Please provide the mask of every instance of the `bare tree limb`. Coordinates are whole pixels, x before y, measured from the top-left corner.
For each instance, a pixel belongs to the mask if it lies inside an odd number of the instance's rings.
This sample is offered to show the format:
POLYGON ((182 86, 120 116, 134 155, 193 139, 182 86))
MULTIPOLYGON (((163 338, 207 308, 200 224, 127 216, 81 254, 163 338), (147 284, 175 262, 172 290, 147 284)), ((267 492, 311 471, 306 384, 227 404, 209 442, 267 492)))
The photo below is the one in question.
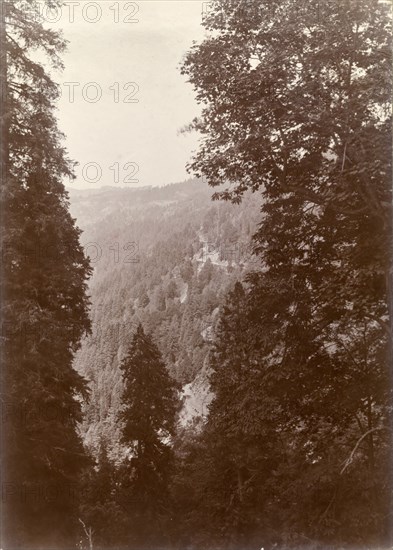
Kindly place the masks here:
POLYGON ((92 550, 93 550, 93 537, 92 539, 93 532, 91 527, 90 527, 87 529, 86 525, 80 517, 79 520, 79 521, 82 525, 85 532, 87 538, 89 542, 89 549, 92 550))
POLYGON ((340 475, 342 475, 349 465, 352 463, 354 455, 361 442, 367 437, 370 433, 384 429, 384 427, 377 427, 369 430, 364 433, 358 440, 350 455, 346 461, 341 471, 340 470, 340 475))

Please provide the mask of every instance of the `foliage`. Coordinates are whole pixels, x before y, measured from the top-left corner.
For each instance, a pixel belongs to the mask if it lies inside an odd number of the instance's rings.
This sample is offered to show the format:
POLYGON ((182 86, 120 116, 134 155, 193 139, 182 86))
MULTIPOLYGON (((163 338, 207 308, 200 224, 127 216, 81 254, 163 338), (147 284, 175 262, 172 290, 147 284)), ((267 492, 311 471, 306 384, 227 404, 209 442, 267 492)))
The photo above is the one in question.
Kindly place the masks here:
POLYGON ((42 51, 53 68, 62 67, 59 57, 66 45, 59 32, 44 29, 35 17, 36 2, 27 10, 25 1, 16 0, 2 3, 4 22, 2 26, 2 86, 3 98, 1 118, 3 135, 2 160, 3 183, 1 197, 4 216, 2 230, 3 261, 2 272, 3 326, 7 327, 3 334, 2 404, 7 417, 3 432, 4 486, 8 487, 3 510, 5 546, 49 547, 75 544, 78 528, 77 521, 79 473, 89 463, 76 428, 81 418, 81 399, 87 395, 86 382, 72 367, 73 356, 82 335, 89 331, 87 284, 90 268, 79 241, 80 231, 68 212, 68 197, 62 182, 63 177, 72 177, 72 166, 63 147, 54 112, 54 103, 59 91, 45 67, 34 60, 34 50, 42 51))
POLYGON ((124 498, 129 524, 129 532, 128 545, 139 547, 144 546, 149 547, 157 543, 163 536, 163 525, 168 514, 168 486, 172 459, 171 440, 175 432, 176 415, 179 408, 178 389, 176 384, 170 377, 159 350, 140 324, 137 328, 128 352, 121 364, 121 369, 124 379, 124 388, 120 418, 123 422, 122 427, 122 439, 129 449, 129 457, 125 460, 122 470, 122 479, 121 494, 124 498))
POLYGON ((123 387, 120 362, 127 350, 128 344, 139 322, 151 333, 161 352, 171 374, 181 384, 191 383, 207 361, 210 344, 206 331, 213 330, 219 306, 228 288, 255 264, 249 249, 250 234, 257 226, 259 207, 251 197, 246 197, 243 205, 220 204, 212 205, 210 188, 195 180, 148 190, 114 188, 85 192, 71 191, 71 211, 84 231, 82 240, 87 252, 91 254, 94 271, 90 286, 92 305, 91 312, 92 334, 85 339, 75 361, 75 368, 90 380, 91 396, 85 407, 85 417, 82 428, 86 443, 97 457, 101 437, 108 442, 108 452, 111 459, 121 461, 124 449, 120 442, 118 415, 123 387), (238 230, 233 243, 228 243, 225 237, 226 226, 230 219, 238 230), (98 260, 94 260, 97 248, 102 253, 98 260), (134 242, 138 249, 123 248, 134 242), (205 227, 205 218, 211 221, 210 227, 205 227), (227 256, 220 260, 220 252, 227 256), (229 272, 230 262, 234 270, 229 272))
MULTIPOLYGON (((316 546, 353 545, 363 547, 388 544, 389 469, 387 460, 389 439, 389 313, 391 298, 390 255, 391 249, 391 165, 389 12, 386 3, 369 0, 318 5, 324 16, 316 11, 317 3, 297 1, 260 3, 233 3, 225 0, 213 3, 204 24, 210 33, 201 45, 195 45, 184 60, 183 71, 189 77, 203 106, 202 116, 191 125, 203 134, 202 143, 189 168, 198 176, 204 175, 213 187, 227 181, 230 186, 215 195, 239 203, 245 190, 262 190, 262 220, 253 240, 263 268, 247 277, 247 291, 242 301, 242 324, 234 312, 239 311, 240 287, 230 297, 234 309, 224 309, 218 327, 212 383, 215 394, 205 432, 210 453, 221 446, 235 462, 239 455, 230 437, 240 440, 260 423, 266 430, 271 427, 264 450, 257 448, 256 457, 271 459, 277 466, 261 483, 247 471, 247 452, 253 452, 254 443, 243 439, 240 457, 250 481, 250 490, 269 495, 266 511, 261 504, 251 506, 251 517, 262 541, 298 547, 308 540, 316 546), (215 434, 209 447, 209 433, 215 434)), ((213 477, 208 487, 224 510, 228 495, 222 495, 213 477)), ((231 521, 223 534, 230 543, 236 523, 231 521)), ((213 472, 229 473, 224 460, 213 467, 213 472)), ((235 471, 225 485, 235 487, 235 471)), ((252 544, 253 528, 249 525, 247 543, 252 544)), ((249 517, 244 509, 239 517, 249 517)))

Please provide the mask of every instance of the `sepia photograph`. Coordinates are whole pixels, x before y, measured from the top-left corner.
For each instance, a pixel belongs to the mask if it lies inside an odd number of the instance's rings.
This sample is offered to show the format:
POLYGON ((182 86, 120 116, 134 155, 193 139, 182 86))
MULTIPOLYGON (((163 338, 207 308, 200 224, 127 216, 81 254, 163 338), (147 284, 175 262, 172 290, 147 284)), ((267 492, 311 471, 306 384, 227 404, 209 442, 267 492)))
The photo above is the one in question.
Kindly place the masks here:
POLYGON ((391 550, 393 546, 393 414, 392 121, 392 1, 381 0, 0 0, 1 246, 1 454, 0 550, 391 550))

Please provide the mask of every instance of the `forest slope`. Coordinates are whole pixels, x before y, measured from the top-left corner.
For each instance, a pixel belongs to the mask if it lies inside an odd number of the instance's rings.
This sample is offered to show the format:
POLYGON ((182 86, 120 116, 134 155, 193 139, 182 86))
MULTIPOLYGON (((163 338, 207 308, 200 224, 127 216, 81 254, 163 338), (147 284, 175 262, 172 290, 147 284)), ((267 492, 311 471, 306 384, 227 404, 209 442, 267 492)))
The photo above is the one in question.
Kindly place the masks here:
POLYGON ((185 401, 182 416, 183 422, 197 414, 205 414, 209 396, 206 385, 209 347, 214 323, 227 291, 257 261, 250 253, 251 236, 255 231, 260 209, 257 197, 249 195, 241 205, 211 201, 212 190, 198 179, 185 182, 158 188, 103 188, 95 190, 70 191, 71 212, 83 232, 82 243, 95 269, 90 283, 92 334, 84 340, 75 360, 75 367, 90 381, 91 397, 85 411, 85 421, 82 427, 87 444, 96 449, 101 438, 107 440, 115 455, 119 450, 116 443, 117 420, 122 390, 122 382, 119 367, 137 323, 141 322, 160 347, 171 374, 184 388, 185 401))

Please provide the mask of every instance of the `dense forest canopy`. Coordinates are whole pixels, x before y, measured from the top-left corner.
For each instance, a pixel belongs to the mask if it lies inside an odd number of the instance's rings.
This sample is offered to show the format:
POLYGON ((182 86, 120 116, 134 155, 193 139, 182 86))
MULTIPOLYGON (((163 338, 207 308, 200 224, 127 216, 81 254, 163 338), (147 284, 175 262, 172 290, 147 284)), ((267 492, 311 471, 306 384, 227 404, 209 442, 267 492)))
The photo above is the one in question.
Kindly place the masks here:
POLYGON ((137 324, 141 321, 145 329, 153 334, 173 377, 181 384, 190 386, 193 409, 186 404, 186 419, 196 414, 207 391, 208 354, 210 346, 209 335, 217 319, 218 310, 227 290, 248 271, 255 267, 258 260, 252 253, 250 238, 256 229, 259 216, 259 206, 251 196, 241 205, 211 203, 211 190, 199 180, 190 180, 183 183, 145 190, 109 188, 87 192, 71 191, 71 211, 83 229, 82 243, 86 252, 90 254, 94 273, 90 284, 92 303, 91 311, 92 334, 85 339, 75 361, 75 368, 90 380, 91 393, 89 402, 85 407, 83 430, 87 444, 97 451, 102 436, 109 436, 108 451, 113 460, 122 451, 117 438, 110 437, 114 430, 118 430, 117 415, 122 393, 121 361, 137 324), (194 396, 193 381, 197 375, 201 387, 194 396))

